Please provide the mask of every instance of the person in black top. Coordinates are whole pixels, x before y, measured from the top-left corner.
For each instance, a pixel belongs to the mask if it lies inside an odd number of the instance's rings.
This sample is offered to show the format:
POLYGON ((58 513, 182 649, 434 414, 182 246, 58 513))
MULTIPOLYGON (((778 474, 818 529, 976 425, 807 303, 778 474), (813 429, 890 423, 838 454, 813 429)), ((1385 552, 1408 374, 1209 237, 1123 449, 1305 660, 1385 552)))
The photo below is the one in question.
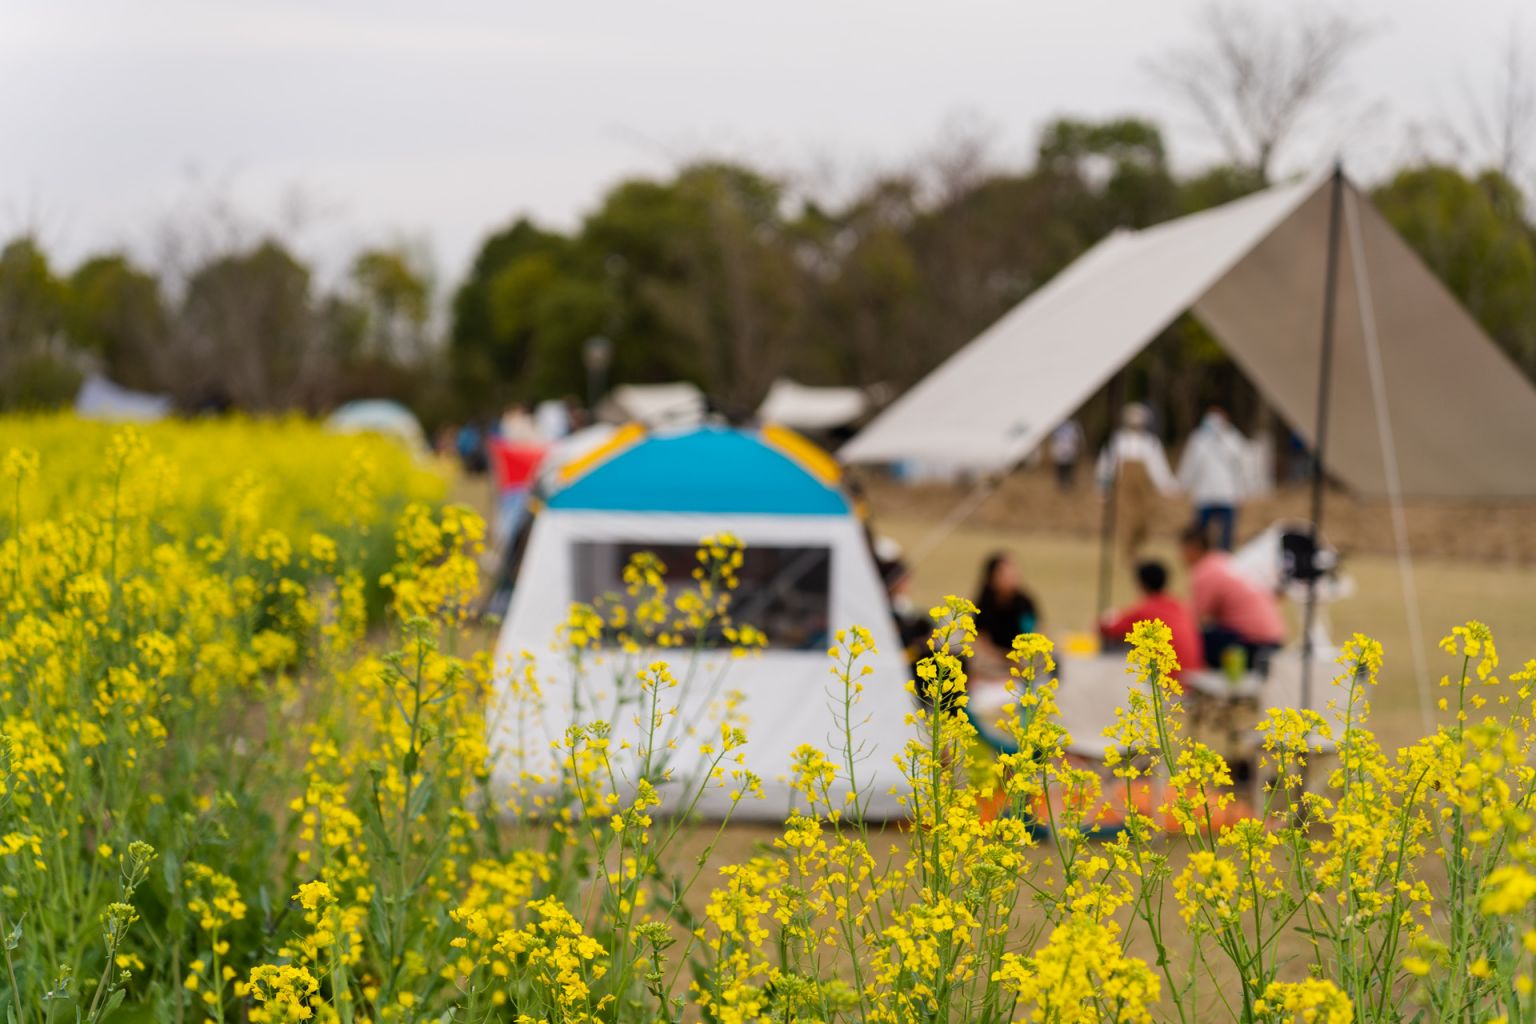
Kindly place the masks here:
POLYGON ((1031 596, 1022 588, 1017 567, 1009 553, 997 552, 990 556, 985 563, 975 603, 978 609, 975 620, 979 644, 984 644, 993 649, 990 654, 1003 658, 1012 648, 1013 640, 1018 635, 1037 631, 1039 620, 1038 609, 1031 596))

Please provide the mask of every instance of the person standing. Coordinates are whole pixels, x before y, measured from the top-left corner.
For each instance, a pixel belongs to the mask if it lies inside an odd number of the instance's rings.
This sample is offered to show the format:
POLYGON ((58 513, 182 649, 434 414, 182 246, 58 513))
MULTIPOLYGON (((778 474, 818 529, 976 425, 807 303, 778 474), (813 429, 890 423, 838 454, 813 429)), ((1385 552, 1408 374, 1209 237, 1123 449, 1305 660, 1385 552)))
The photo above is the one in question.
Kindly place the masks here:
POLYGON ((1069 492, 1074 488, 1076 471, 1085 442, 1083 431, 1075 419, 1069 418, 1058 426, 1049 437, 1048 444, 1049 454, 1054 467, 1058 486, 1061 492, 1069 492))
POLYGON ((1248 447, 1246 439, 1230 422, 1222 408, 1211 406, 1186 445, 1178 469, 1178 479, 1190 496, 1195 508, 1195 524, 1219 550, 1231 551, 1238 509, 1248 494, 1248 447))
POLYGON ((537 431, 534 421, 520 406, 503 417, 501 434, 489 444, 498 491, 496 520, 492 529, 492 542, 499 547, 510 547, 514 542, 527 512, 528 499, 532 493, 547 446, 537 431))
POLYGON ((1177 493, 1178 485, 1170 469, 1162 443, 1150 430, 1151 412, 1144 404, 1130 403, 1121 411, 1122 424, 1102 451, 1097 464, 1097 478, 1102 491, 1107 493, 1112 485, 1115 489, 1116 513, 1125 550, 1129 557, 1136 556, 1150 534, 1152 520, 1159 499, 1177 493))

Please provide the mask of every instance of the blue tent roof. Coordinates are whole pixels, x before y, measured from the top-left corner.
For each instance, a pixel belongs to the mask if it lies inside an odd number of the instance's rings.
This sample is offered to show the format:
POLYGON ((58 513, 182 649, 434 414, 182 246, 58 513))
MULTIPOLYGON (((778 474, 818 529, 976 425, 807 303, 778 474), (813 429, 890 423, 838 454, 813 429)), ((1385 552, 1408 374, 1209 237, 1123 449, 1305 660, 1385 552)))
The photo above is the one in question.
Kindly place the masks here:
POLYGON ((683 433, 650 435, 602 462, 550 496, 546 503, 548 508, 639 512, 795 515, 836 515, 850 512, 849 502, 837 487, 824 482, 789 455, 767 443, 757 433, 724 427, 704 427, 683 433))

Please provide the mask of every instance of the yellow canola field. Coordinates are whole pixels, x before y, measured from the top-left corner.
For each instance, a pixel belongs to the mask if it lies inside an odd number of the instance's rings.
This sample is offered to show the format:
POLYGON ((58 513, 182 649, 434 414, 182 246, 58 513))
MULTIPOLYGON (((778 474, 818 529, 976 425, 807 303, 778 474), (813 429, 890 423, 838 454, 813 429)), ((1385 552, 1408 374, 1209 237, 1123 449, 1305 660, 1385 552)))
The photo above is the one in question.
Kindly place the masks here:
POLYGON ((1074 759, 1056 713, 1051 641, 1022 635, 1011 649, 1013 700, 1002 727, 1015 750, 988 754, 967 715, 966 667, 975 609, 957 597, 934 609, 934 638, 905 695, 866 689, 870 634, 850 624, 828 653, 826 736, 809 736, 784 770, 799 795, 781 830, 738 843, 729 825, 664 814, 719 786, 735 805, 761 795, 740 757, 753 729, 728 681, 693 671, 705 643, 751 658, 763 635, 730 615, 743 549, 730 535, 703 537, 686 587, 652 556, 636 556, 620 593, 572 610, 551 660, 494 667, 467 642, 485 527, 471 511, 439 504, 443 484, 384 442, 333 437, 302 421, 219 421, 118 429, 47 417, 0 420, 0 1001, 8 1024, 246 1022, 847 1022, 1533 1020, 1536 953, 1536 662, 1502 667, 1491 634, 1474 621, 1448 635, 1440 726, 1404 751, 1383 751, 1368 728, 1382 648, 1358 635, 1346 647, 1333 714, 1269 711, 1254 768, 1270 781, 1253 816, 1234 816, 1231 766, 1188 733, 1168 628, 1140 622, 1130 636, 1131 685, 1100 766, 1074 759), (863 819, 861 704, 894 697, 911 703, 912 738, 900 755, 906 820, 885 826, 863 819), (556 671, 577 679, 588 721, 558 737, 539 732, 542 681, 556 671), (1152 793, 1111 837, 1098 827, 1106 789, 1152 793), (719 720, 678 723, 676 710, 690 685, 711 686, 719 720), (492 761, 521 767, 493 786, 492 761))
MULTIPOLYGON (((33 520, 108 511, 119 474, 166 535, 217 532, 231 513, 300 542, 311 532, 388 531, 394 517, 407 501, 440 501, 446 489, 442 478, 421 465, 400 445, 378 436, 335 434, 304 418, 256 419, 238 417, 166 422, 128 428, 52 414, 0 417, 0 455, 12 447, 35 455, 41 471, 27 480, 24 511, 33 520), (113 446, 114 438, 134 438, 128 449, 113 446)), ((14 515, 14 493, 0 500, 4 515, 14 515)))

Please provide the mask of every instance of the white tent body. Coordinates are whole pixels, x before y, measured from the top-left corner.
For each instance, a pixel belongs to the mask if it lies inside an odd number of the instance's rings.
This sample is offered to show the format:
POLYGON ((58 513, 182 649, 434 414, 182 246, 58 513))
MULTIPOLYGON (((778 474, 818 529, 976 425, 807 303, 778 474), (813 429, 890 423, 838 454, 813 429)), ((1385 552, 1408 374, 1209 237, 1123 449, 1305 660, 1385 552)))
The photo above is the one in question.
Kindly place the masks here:
POLYGON ((820 431, 846 426, 856 421, 868 411, 870 405, 869 396, 857 387, 816 387, 804 385, 789 379, 781 378, 773 382, 758 411, 760 420, 802 430, 820 431))
MULTIPOLYGON (((917 460, 992 472, 1012 467, 1182 313, 1191 312, 1206 326, 1289 425, 1311 444, 1316 423, 1331 177, 1270 190, 1146 230, 1112 234, 934 371, 876 418, 838 454, 847 463, 917 460)), ((1536 391, 1374 208, 1346 179, 1343 198, 1354 228, 1341 237, 1326 467, 1360 494, 1456 498, 1531 498, 1536 489, 1536 391), (1364 268, 1380 344, 1384 410, 1374 402, 1367 329, 1353 268, 1364 268), (1389 486, 1391 448, 1384 448, 1383 425, 1394 433, 1400 489, 1389 486)))

